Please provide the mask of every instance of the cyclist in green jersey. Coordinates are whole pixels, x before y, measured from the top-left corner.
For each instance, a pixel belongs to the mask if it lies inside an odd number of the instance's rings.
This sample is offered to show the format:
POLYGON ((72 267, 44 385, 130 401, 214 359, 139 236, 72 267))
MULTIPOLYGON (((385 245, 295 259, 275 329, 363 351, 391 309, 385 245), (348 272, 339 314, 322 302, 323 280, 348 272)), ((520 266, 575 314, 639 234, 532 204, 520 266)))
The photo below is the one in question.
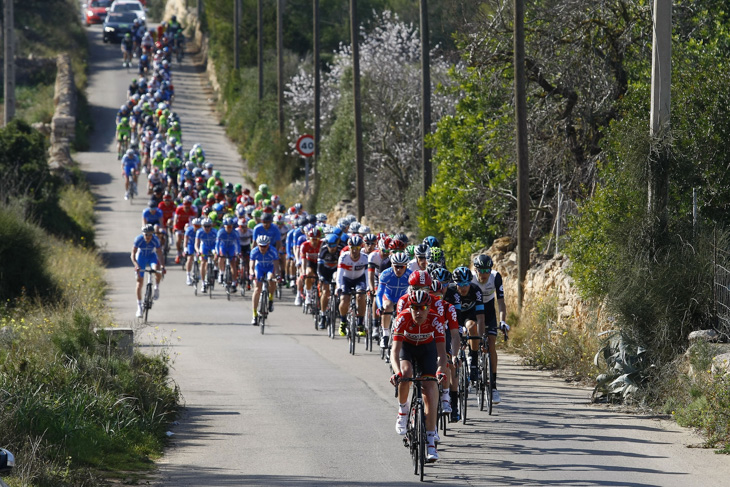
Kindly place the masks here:
POLYGON ((126 151, 126 147, 131 137, 131 128, 127 117, 123 117, 120 121, 116 128, 117 140, 118 160, 120 160, 122 156, 126 151))

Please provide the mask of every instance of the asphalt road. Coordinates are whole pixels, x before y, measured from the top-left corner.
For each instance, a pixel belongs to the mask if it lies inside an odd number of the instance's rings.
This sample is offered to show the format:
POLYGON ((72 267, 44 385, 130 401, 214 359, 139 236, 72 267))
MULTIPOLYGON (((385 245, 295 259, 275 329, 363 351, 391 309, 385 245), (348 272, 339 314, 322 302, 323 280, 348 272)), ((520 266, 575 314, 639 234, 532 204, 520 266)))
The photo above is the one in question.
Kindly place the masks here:
MULTIPOLYGON (((277 305, 264 335, 250 325, 251 301, 237 297, 228 302, 219 290, 212 299, 194 296, 179 265, 171 267, 161 287, 161 297, 150 312, 151 323, 145 327, 135 320, 134 274, 129 257, 134 237, 139 233, 145 198, 126 203, 113 142, 113 121, 133 74, 122 68, 118 45, 102 45, 99 25, 88 29, 91 51, 88 95, 96 127, 90 152, 76 154, 97 196, 97 241, 108 262, 109 302, 118 325, 135 327, 137 344, 152 353, 163 352, 173 356, 172 376, 181 389, 186 406, 167 453, 160 462, 155 484, 167 486, 201 486, 416 485, 408 453, 393 430, 397 407, 384 362, 361 347, 355 357, 348 355, 345 339, 330 340, 295 308, 289 290, 277 305)), ((589 392, 518 365, 515 356, 501 358, 499 381, 503 400, 491 417, 472 408, 469 425, 455 424, 440 445, 441 461, 426 468, 426 480, 438 485, 726 486, 730 477, 730 460, 707 450, 687 447, 701 440, 670 422, 624 414, 588 404, 589 392)), ((175 109, 181 115, 185 147, 199 141, 226 180, 242 183, 240 156, 224 136, 210 103, 211 94, 200 71, 186 58, 182 66, 174 65, 175 109)))

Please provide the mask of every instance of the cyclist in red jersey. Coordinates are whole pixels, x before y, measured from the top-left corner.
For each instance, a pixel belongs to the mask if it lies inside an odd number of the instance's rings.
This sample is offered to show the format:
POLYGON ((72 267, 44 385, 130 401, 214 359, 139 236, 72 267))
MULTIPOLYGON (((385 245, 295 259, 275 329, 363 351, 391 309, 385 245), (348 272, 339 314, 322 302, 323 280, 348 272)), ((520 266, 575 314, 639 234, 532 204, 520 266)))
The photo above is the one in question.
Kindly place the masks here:
POLYGON ((301 275, 304 276, 305 294, 305 303, 312 304, 313 297, 311 292, 314 279, 317 275, 317 263, 321 246, 322 230, 318 227, 313 227, 307 234, 308 240, 303 242, 300 246, 301 265, 300 270, 301 275))
MULTIPOLYGON (((390 382, 398 385, 399 410, 395 428, 398 435, 404 435, 407 429, 409 382, 399 382, 401 378, 412 378, 414 365, 419 367, 422 377, 436 377, 442 380, 446 369, 446 355, 443 313, 433 306, 430 294, 426 291, 417 291, 410 294, 408 309, 398 314, 393 326, 391 357, 391 365, 394 372, 390 382)), ((438 389, 435 382, 424 382, 423 393, 425 407, 427 438, 427 461, 433 462, 439 459, 435 444, 437 420, 438 389)))
POLYGON ((192 205, 193 201, 192 196, 185 196, 183 200, 183 204, 177 207, 174 212, 174 221, 173 226, 176 237, 176 246, 178 258, 176 258, 176 263, 179 263, 179 257, 182 253, 183 239, 186 225, 190 222, 190 220, 198 216, 197 208, 192 205))

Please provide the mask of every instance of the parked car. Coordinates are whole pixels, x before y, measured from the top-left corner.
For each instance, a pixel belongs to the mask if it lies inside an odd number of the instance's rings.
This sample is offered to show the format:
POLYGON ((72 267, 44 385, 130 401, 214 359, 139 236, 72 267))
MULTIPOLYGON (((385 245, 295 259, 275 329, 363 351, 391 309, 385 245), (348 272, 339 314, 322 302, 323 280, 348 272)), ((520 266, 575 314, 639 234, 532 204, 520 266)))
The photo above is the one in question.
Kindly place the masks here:
POLYGON ((144 5, 138 0, 115 0, 112 4, 109 11, 110 13, 125 12, 134 12, 141 21, 144 22, 146 21, 146 11, 144 5))
POLYGON ((103 26, 103 40, 105 43, 110 42, 120 42, 126 33, 131 33, 134 20, 137 19, 137 15, 133 12, 119 12, 115 13, 110 11, 105 20, 103 26))
POLYGON ((82 7, 84 11, 85 23, 87 27, 93 24, 101 24, 106 17, 108 9, 111 8, 112 0, 90 0, 87 5, 85 3, 82 7))
MULTIPOLYGON (((0 448, 0 473, 6 473, 10 471, 15 465, 15 459, 12 453, 4 449, 0 448)), ((7 487, 7 485, 0 478, 0 487, 7 487)))

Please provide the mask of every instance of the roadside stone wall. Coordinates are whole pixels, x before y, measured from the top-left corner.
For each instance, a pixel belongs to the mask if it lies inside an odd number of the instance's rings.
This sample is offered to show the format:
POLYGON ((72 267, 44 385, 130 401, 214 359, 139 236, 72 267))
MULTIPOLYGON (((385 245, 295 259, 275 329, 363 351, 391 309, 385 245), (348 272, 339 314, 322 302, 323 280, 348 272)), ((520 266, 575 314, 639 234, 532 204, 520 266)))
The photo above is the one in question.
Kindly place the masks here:
POLYGON ((50 127, 50 154, 49 164, 51 169, 63 172, 73 164, 70 152, 70 145, 75 135, 77 96, 70 56, 66 53, 58 55, 56 62, 57 66, 54 101, 55 110, 50 127))
MULTIPOLYGON (((581 326, 591 319, 598 319, 599 324, 607 322, 603 305, 597 308, 588 304, 580 296, 575 288, 574 281, 567 273, 570 263, 569 259, 561 254, 548 258, 532 252, 530 256, 530 267, 527 273, 523 305, 525 309, 529 309, 549 297, 555 296, 557 300, 558 323, 568 321, 577 326, 581 326)), ((496 240, 491 247, 483 250, 474 255, 484 253, 490 256, 494 262, 494 267, 502 276, 504 281, 505 301, 508 312, 517 311, 518 271, 518 256, 516 252, 516 241, 509 237, 503 237, 496 240)))

